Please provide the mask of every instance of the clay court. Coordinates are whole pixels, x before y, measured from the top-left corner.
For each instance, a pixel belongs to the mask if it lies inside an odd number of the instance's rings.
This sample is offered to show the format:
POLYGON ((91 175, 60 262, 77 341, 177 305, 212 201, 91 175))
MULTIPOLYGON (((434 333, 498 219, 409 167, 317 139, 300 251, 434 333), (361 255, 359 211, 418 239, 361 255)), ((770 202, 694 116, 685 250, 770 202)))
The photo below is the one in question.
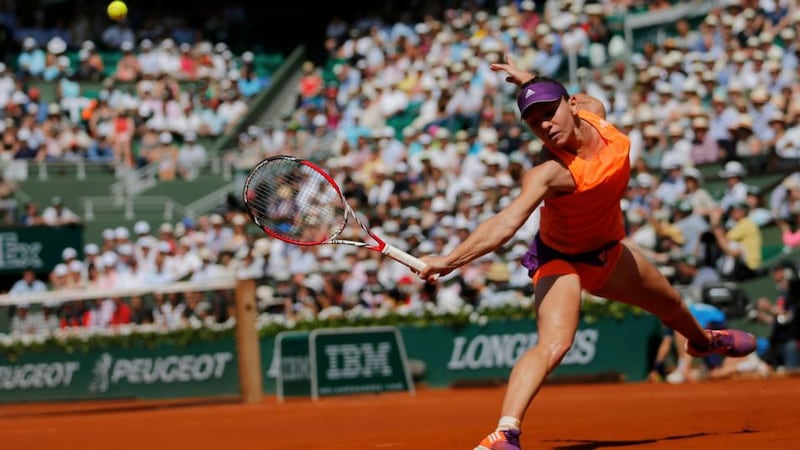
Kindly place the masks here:
MULTIPOLYGON (((503 390, 499 387, 443 390, 418 390, 417 395, 395 394, 325 398, 317 403, 300 398, 280 405, 271 395, 258 405, 243 405, 226 401, 139 402, 129 401, 10 405, 0 406, 0 433, 3 449, 24 450, 122 450, 191 449, 196 450, 281 449, 471 449, 495 423, 503 390)), ((800 441, 800 377, 763 380, 745 380, 677 385, 657 384, 547 385, 536 400, 523 430, 523 448, 530 449, 755 449, 797 449, 800 441)))

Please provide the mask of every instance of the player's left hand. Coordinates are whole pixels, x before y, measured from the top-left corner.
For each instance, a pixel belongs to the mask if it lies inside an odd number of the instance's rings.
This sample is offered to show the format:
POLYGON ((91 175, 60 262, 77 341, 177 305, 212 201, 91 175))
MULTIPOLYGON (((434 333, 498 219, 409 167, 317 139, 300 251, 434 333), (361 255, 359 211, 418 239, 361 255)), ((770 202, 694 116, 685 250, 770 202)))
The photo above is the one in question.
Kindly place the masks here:
POLYGON ((528 81, 534 78, 534 75, 516 66, 509 55, 505 55, 505 63, 494 63, 490 64, 490 69, 494 71, 503 71, 507 73, 506 81, 515 84, 519 86, 528 81))

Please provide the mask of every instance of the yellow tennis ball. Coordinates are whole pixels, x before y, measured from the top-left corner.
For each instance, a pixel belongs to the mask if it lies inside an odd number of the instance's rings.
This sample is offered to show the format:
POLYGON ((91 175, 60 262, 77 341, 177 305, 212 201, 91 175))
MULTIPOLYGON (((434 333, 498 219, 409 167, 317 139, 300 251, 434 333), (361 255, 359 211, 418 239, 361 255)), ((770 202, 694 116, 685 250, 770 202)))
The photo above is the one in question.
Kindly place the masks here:
POLYGON ((107 12, 109 17, 114 20, 118 21, 123 19, 126 17, 128 10, 127 5, 123 1, 115 0, 110 3, 107 8, 107 12))

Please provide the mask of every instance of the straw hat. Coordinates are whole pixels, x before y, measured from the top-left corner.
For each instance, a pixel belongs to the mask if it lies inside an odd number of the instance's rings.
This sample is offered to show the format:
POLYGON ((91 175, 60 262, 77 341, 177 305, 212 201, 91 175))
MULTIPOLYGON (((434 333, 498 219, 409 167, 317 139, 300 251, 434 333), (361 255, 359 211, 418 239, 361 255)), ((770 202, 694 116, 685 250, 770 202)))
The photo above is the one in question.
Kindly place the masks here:
POLYGON ((505 282, 509 281, 511 276, 510 271, 506 263, 497 261, 491 264, 486 274, 486 278, 488 281, 499 282, 505 282))

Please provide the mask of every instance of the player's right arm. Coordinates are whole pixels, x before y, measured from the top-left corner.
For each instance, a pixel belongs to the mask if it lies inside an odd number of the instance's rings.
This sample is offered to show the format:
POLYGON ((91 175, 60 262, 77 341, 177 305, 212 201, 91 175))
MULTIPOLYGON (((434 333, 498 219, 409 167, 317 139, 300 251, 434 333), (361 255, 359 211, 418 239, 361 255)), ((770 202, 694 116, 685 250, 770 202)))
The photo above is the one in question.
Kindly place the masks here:
POLYGON ((579 109, 592 113, 604 119, 606 118, 606 110, 604 104, 598 99, 589 95, 581 93, 577 93, 572 96, 576 99, 579 109))
POLYGON ((566 167, 558 160, 548 160, 528 171, 523 178, 521 192, 507 207, 483 222, 462 242, 446 255, 420 258, 426 263, 426 267, 420 274, 420 278, 427 279, 436 274, 444 275, 496 249, 508 241, 527 220, 541 201, 551 196, 567 192, 575 188, 574 180, 566 167))

